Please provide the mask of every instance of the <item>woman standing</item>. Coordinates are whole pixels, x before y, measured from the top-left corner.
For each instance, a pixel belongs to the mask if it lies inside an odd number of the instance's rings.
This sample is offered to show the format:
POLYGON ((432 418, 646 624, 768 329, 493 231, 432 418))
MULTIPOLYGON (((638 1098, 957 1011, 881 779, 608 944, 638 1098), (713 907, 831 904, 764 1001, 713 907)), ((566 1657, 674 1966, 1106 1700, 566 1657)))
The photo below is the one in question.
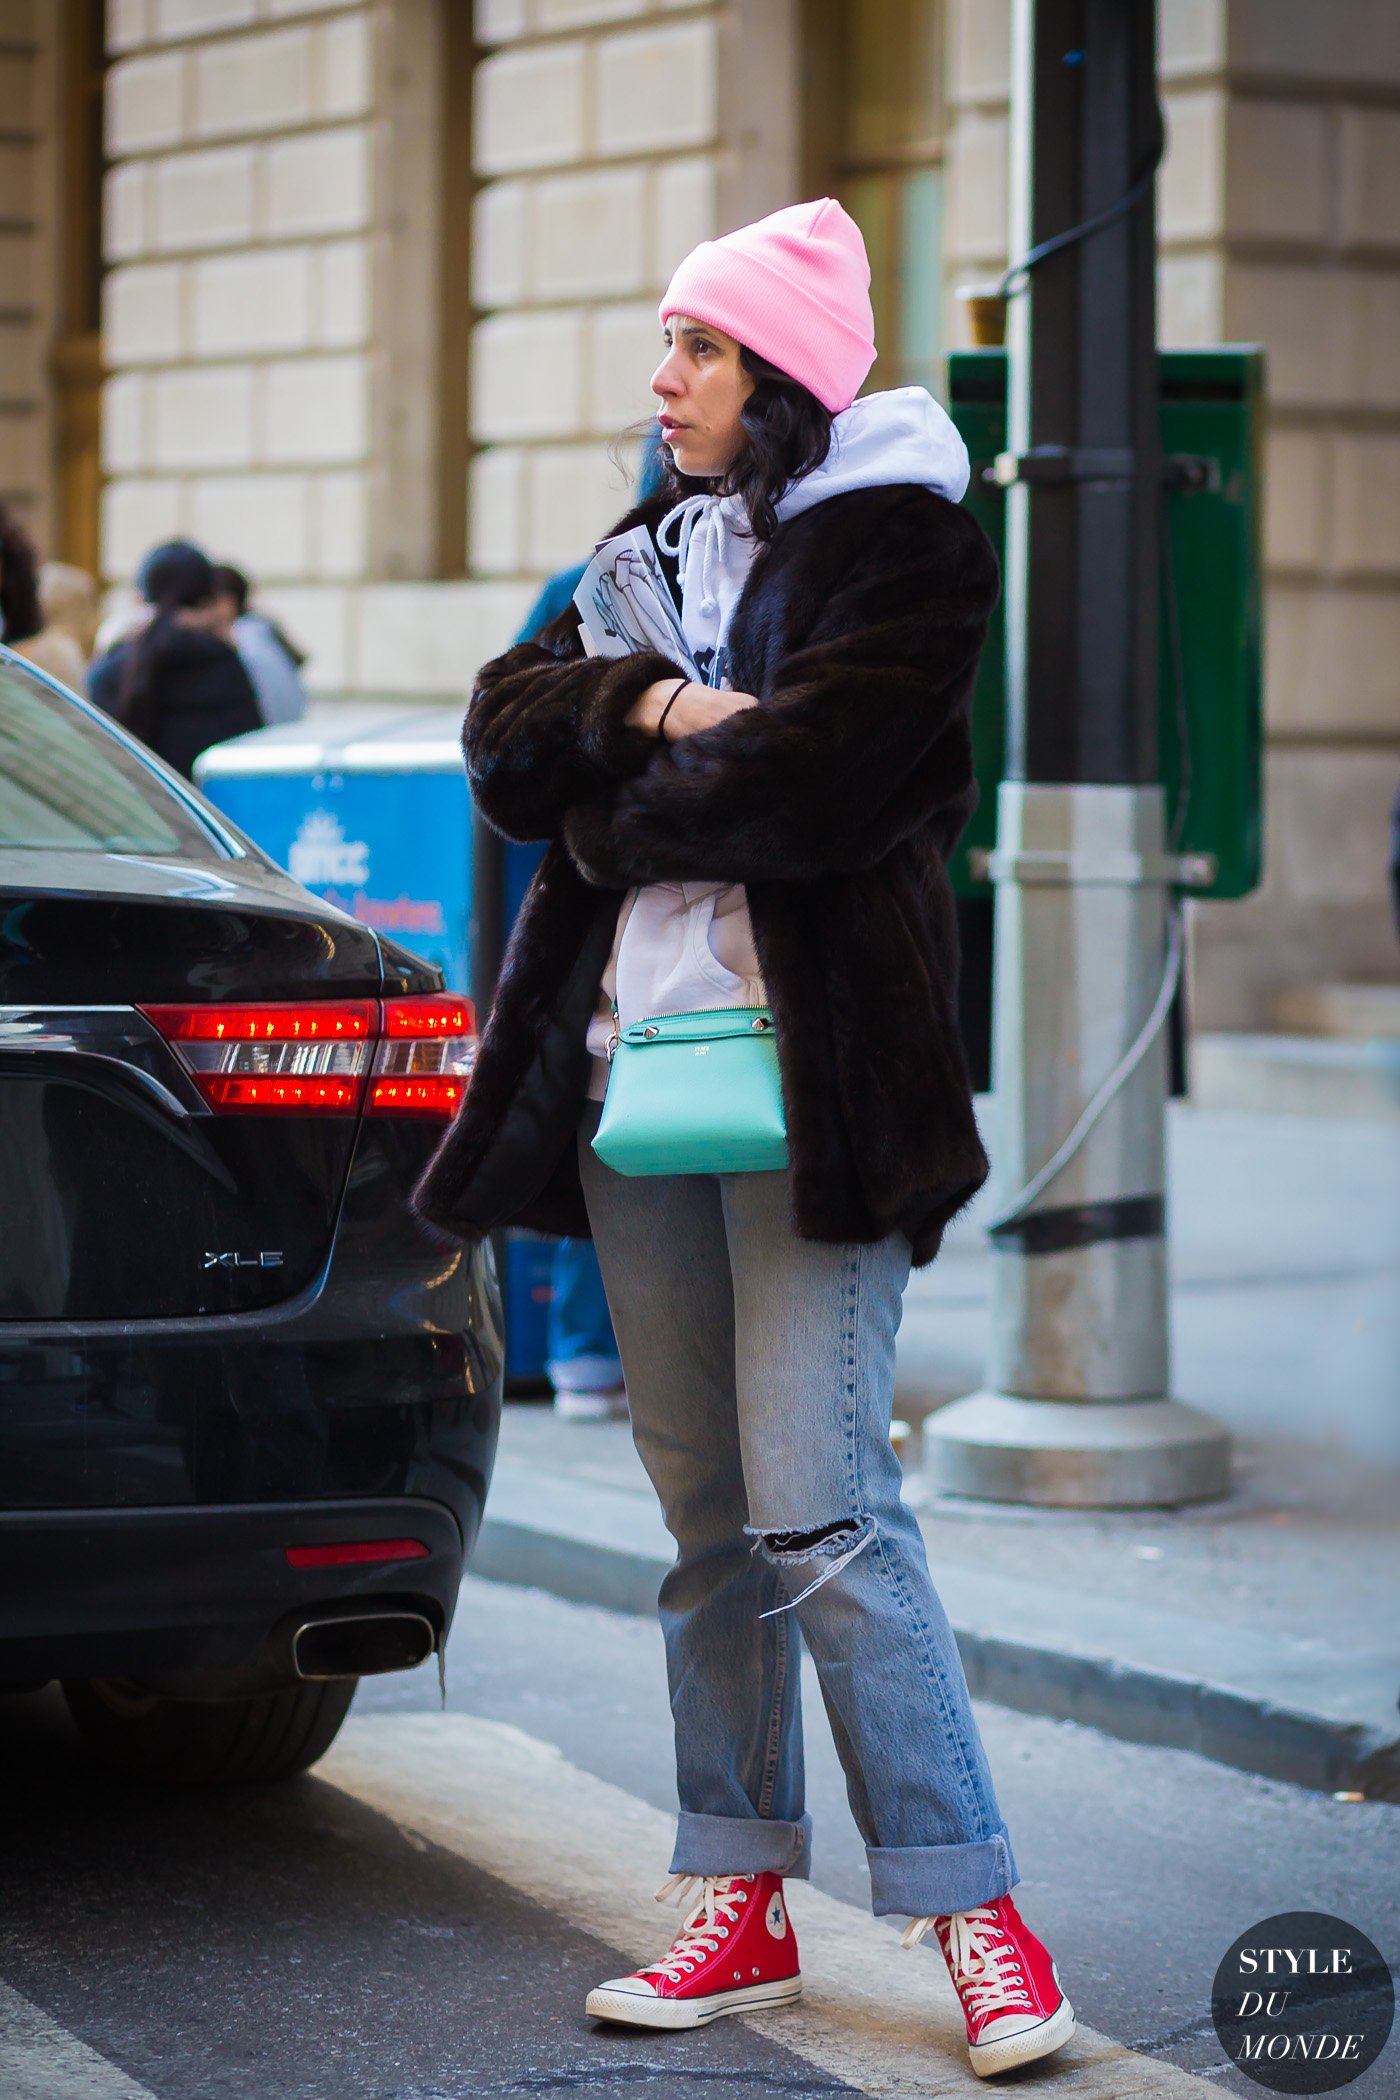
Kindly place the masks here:
POLYGON ((476 804, 507 837, 551 840, 516 924, 470 1089, 418 1192, 424 1215, 464 1238, 506 1221, 595 1238, 624 1367, 636 1441, 679 1551, 659 1596, 675 1723, 681 1819, 667 1883, 696 1898, 671 1949, 653 1966, 593 1990, 588 2012, 645 2027, 685 2027, 797 1996, 801 1977, 781 1883, 809 1872, 810 1824, 803 1805, 797 1626, 810 1649, 869 1861, 874 1910, 911 1916, 907 1944, 933 1930, 963 2004, 973 2067, 984 2076, 1052 2053, 1074 2029, 1049 1956, 1010 1900, 1017 1873, 951 1636, 888 1438, 903 1287, 986 1176, 955 1019, 956 940, 946 861, 974 805, 968 698, 998 580, 988 541, 962 509, 967 454, 944 412, 917 387, 854 400, 875 356, 867 258, 858 229, 836 202, 822 198, 700 246, 682 262, 660 307, 666 353, 652 380, 674 473, 669 487, 622 522, 649 526, 677 584, 686 640, 708 683, 690 683, 666 657, 586 658, 574 614, 482 668, 463 733, 476 804), (622 1176, 594 1154, 611 1031, 649 1014, 765 1005, 775 1022, 790 1165, 779 1172, 622 1176))

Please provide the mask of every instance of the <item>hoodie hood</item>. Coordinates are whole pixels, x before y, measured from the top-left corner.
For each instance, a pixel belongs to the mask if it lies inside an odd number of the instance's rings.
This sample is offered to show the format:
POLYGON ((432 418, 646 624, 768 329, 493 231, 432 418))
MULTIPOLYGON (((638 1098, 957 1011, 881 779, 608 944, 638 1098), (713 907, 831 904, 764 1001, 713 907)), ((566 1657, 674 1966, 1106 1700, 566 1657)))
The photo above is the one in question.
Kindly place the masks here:
POLYGON ((798 515, 831 496, 869 487, 905 484, 921 485, 956 502, 964 496, 969 480, 969 458, 963 440, 945 409, 922 387, 908 386, 860 398, 833 419, 830 449, 823 463, 787 490, 775 506, 781 522, 798 515))
MULTIPOLYGON (((964 496, 970 475, 965 444, 944 408, 922 387, 908 386, 863 397, 833 417, 829 451, 821 464, 786 490, 774 506, 780 523, 805 513, 830 497, 876 486, 918 485, 957 502, 964 496)), ((723 642, 757 550, 740 498, 700 495, 688 498, 667 514, 656 531, 658 544, 679 561, 682 590, 681 624, 694 657, 712 685, 726 685, 723 642)))

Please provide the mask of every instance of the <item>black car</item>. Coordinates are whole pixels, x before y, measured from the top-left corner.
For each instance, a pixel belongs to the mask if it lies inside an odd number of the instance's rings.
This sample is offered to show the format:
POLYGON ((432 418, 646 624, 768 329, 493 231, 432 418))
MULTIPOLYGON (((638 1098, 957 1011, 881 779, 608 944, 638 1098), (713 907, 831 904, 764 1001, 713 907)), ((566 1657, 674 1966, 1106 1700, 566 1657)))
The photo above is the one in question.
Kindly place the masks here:
POLYGON ((0 1690, 60 1680, 81 1732, 104 1757, 154 1776, 200 1781, 280 1777, 306 1768, 334 1738, 361 1674, 414 1666, 442 1649, 484 1505, 498 1436, 504 1355, 500 1291, 490 1247, 441 1242, 412 1217, 405 1198, 467 1082, 476 1039, 470 1002, 443 991, 440 972, 301 889, 194 791, 99 713, 0 648, 0 1690))

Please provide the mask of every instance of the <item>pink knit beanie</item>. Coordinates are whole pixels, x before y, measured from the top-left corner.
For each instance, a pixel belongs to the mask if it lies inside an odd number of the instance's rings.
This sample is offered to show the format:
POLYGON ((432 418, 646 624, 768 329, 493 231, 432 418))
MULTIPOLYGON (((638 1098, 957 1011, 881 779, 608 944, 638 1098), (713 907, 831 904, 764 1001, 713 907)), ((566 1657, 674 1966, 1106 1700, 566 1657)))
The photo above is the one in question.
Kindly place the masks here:
POLYGON ((716 240, 700 243, 679 265, 659 308, 662 325, 674 314, 684 315, 725 332, 805 386, 832 414, 850 407, 876 356, 868 258, 859 228, 836 200, 823 198, 782 209, 716 240))

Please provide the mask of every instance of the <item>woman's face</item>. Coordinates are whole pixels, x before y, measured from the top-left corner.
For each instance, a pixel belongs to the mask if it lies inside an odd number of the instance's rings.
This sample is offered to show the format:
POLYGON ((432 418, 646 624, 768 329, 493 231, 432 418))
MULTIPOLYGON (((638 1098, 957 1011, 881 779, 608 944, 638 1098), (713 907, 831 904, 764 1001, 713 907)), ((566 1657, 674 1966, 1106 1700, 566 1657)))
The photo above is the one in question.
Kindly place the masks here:
POLYGON ((687 477, 716 478, 726 473, 744 446, 745 436, 739 412, 755 386, 753 376, 741 365, 739 341, 720 331, 683 315, 672 315, 663 330, 666 352, 650 383, 660 402, 661 436, 678 471, 687 477))

